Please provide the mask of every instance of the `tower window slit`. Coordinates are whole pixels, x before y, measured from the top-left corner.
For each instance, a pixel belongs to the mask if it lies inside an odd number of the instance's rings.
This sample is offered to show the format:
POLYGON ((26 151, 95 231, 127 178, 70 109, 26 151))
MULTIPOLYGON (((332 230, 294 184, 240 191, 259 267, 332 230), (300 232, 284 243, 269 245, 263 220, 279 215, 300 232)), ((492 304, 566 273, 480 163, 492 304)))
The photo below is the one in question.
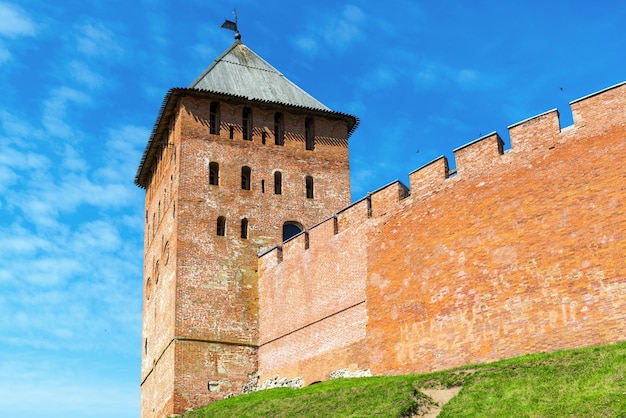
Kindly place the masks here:
POLYGON ((213 101, 210 106, 209 128, 210 134, 218 135, 219 133, 220 118, 219 117, 219 103, 213 101))
POLYGON ((242 166, 241 177, 241 188, 244 190, 250 190, 251 178, 251 171, 250 167, 246 166, 244 166, 243 168, 242 166))
POLYGON ((275 144, 280 146, 284 145, 284 118, 282 112, 276 112, 274 118, 274 132, 275 144))
POLYGON ((221 216, 217 218, 217 225, 216 232, 218 236, 225 236, 226 228, 226 218, 223 216, 221 216))
POLYGON ((243 218, 241 221, 241 238, 243 239, 247 239, 248 237, 248 222, 247 218, 243 218))
POLYGON ((248 107, 244 107, 242 113, 242 134, 244 140, 252 140, 252 110, 248 107))
POLYGON ((278 195, 282 194, 282 174, 279 170, 274 173, 274 193, 278 195))
POLYGON ((306 176, 305 182, 306 184, 306 197, 310 199, 314 199, 314 184, 313 177, 311 176, 306 176))
POLYGON ((305 123, 305 132, 306 150, 314 150, 315 146, 315 142, 314 140, 315 136, 314 129, 314 123, 312 118, 306 118, 305 123))
POLYGON ((216 162, 211 162, 209 165, 209 184, 212 185, 219 185, 219 164, 216 162))

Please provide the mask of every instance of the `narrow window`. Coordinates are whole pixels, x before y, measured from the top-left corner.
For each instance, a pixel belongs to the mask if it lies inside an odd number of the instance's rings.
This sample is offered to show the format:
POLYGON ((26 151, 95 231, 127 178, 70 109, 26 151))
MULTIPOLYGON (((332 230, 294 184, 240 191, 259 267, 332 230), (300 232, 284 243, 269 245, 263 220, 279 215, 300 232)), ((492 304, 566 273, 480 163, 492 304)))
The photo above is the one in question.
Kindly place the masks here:
POLYGON ((216 231, 218 236, 225 236, 226 222, 226 218, 222 216, 219 216, 217 220, 217 227, 216 231))
POLYGON ((241 238, 243 239, 247 239, 248 237, 248 222, 247 218, 243 218, 241 221, 241 238))
POLYGON ((211 162, 209 165, 209 184, 212 185, 219 185, 219 164, 215 162, 211 162))
POLYGON ((282 112, 276 112, 274 119, 274 129, 275 145, 284 145, 284 118, 282 112))
POLYGON ((252 140, 252 110, 248 107, 244 107, 242 114, 242 134, 244 140, 252 140))
POLYGON ((212 102, 210 106, 210 117, 209 122, 210 134, 218 135, 219 133, 219 126, 220 122, 219 115, 219 103, 215 102, 212 102))
POLYGON ((144 350, 144 351, 147 356, 148 350, 148 343, 147 338, 145 339, 144 350))
POLYGON ((314 123, 312 118, 306 118, 305 123, 305 134, 306 146, 306 150, 314 150, 315 145, 314 140, 315 135, 314 130, 314 123))
POLYGON ((306 176, 306 197, 310 199, 314 199, 314 185, 313 178, 310 176, 306 176))
POLYGON ((282 194, 282 174, 280 171, 276 171, 274 175, 274 193, 277 194, 282 194))
POLYGON ((241 188, 244 190, 250 190, 251 178, 251 171, 250 167, 244 166, 243 168, 242 166, 241 177, 241 188))
POLYGON ((265 180, 261 180, 261 189, 262 193, 265 193, 265 180))

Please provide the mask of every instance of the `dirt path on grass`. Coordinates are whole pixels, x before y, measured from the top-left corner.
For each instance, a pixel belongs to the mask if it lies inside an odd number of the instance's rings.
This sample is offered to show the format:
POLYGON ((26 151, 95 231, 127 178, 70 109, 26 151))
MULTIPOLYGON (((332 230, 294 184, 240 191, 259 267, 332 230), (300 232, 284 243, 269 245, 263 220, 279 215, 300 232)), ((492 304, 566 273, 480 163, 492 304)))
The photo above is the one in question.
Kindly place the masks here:
POLYGON ((420 415, 420 417, 429 418, 436 418, 442 410, 443 406, 459 393, 463 386, 454 387, 443 389, 419 389, 422 393, 428 396, 438 404, 435 406, 431 406, 428 411, 424 415, 420 415))

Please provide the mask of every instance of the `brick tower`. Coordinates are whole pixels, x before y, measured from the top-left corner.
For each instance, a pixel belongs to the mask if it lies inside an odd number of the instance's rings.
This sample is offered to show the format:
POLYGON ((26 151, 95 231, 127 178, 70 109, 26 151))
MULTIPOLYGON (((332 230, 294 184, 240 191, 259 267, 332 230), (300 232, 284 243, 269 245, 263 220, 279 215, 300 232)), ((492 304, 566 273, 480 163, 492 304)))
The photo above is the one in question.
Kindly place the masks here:
POLYGON ((231 394, 238 394, 257 369, 258 325, 257 253, 322 220, 350 203, 348 137, 358 124, 356 117, 332 111, 295 85, 236 38, 236 42, 187 88, 174 88, 167 93, 135 178, 136 184, 146 190, 145 212, 144 284, 141 384, 141 417, 164 417, 200 407, 231 394))

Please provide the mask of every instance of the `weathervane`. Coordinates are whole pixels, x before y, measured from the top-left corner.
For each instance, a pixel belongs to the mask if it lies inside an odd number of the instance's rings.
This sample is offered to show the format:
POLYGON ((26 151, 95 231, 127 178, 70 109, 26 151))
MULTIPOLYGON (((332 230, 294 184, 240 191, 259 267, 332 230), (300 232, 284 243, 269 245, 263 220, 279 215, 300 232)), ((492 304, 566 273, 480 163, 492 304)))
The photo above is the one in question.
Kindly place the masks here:
POLYGON ((234 22, 230 20, 226 19, 225 18, 225 22, 221 25, 221 28, 225 28, 231 30, 235 32, 235 39, 237 40, 241 40, 241 35, 238 30, 237 21, 237 16, 236 9, 233 9, 234 21, 234 22))

